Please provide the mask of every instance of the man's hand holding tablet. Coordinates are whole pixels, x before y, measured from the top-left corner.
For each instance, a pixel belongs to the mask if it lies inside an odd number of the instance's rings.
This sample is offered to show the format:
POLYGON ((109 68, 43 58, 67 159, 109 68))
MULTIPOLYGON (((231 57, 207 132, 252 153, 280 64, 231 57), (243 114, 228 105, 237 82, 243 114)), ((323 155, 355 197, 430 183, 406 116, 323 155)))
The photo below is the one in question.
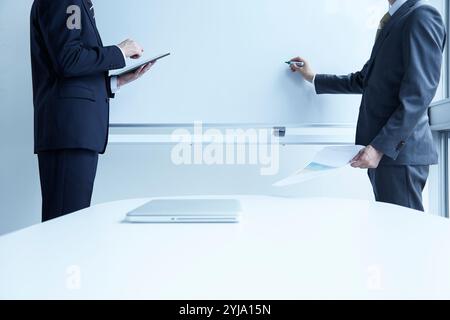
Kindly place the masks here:
POLYGON ((119 88, 125 85, 138 79, 151 69, 151 68, 157 61, 170 55, 170 53, 162 55, 146 60, 140 64, 128 67, 112 75, 117 77, 117 83, 119 88))
POLYGON ((150 62, 148 63, 143 65, 134 71, 131 71, 127 73, 121 75, 117 77, 117 82, 118 88, 119 88, 132 82, 135 81, 141 77, 151 69, 151 67, 157 62, 150 62))

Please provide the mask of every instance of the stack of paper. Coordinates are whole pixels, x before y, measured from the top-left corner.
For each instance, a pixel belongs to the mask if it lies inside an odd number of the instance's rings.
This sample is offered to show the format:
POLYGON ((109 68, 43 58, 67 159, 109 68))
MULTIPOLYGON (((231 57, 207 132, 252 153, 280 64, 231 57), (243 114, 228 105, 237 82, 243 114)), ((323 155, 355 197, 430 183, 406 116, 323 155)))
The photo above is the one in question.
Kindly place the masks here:
POLYGON ((322 176, 326 175, 336 170, 344 167, 350 165, 351 160, 365 147, 355 145, 357 146, 339 146, 327 147, 318 152, 311 163, 305 168, 298 171, 289 177, 274 184, 275 187, 283 187, 301 183, 322 176))

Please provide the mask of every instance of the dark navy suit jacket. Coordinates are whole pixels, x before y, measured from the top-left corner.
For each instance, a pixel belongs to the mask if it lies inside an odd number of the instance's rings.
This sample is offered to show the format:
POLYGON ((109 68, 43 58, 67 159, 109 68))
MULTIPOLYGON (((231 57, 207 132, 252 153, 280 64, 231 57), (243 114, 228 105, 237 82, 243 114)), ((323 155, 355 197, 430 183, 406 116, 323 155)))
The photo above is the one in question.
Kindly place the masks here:
POLYGON ((442 18, 436 9, 417 0, 409 0, 396 12, 384 28, 376 42, 370 59, 361 71, 346 76, 324 75, 317 75, 315 81, 317 94, 333 93, 363 94, 356 136, 356 143, 362 145, 371 145, 385 154, 380 165, 428 165, 437 163, 438 156, 429 123, 428 109, 436 93, 439 84, 446 37, 445 28, 442 18))
POLYGON ((35 137, 35 152, 64 149, 86 149, 103 153, 106 148, 109 124, 109 99, 113 97, 110 86, 109 70, 118 69, 125 67, 125 59, 120 49, 116 46, 103 46, 101 38, 96 27, 95 20, 86 0, 35 0, 31 12, 31 53, 34 97, 35 137), (67 13, 68 7, 73 5, 79 6, 81 14, 81 29, 69 29, 66 22, 73 12, 67 13))

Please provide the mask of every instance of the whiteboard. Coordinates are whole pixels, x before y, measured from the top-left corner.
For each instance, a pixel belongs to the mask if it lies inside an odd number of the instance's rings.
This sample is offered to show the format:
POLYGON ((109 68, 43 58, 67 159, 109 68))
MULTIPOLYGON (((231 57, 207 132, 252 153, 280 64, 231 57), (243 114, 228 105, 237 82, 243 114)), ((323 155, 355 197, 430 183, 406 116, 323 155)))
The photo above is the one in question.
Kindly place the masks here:
POLYGON ((97 23, 105 44, 116 44, 129 36, 142 44, 148 57, 171 51, 172 57, 159 62, 152 71, 138 82, 123 88, 113 102, 111 109, 111 123, 191 123, 198 120, 207 123, 260 123, 275 124, 336 123, 355 123, 361 96, 317 96, 312 86, 304 81, 299 74, 292 74, 284 62, 297 55, 307 58, 318 73, 330 73, 345 74, 360 70, 370 55, 379 21, 388 9, 388 2, 384 0, 161 0, 137 0, 123 1, 95 0, 97 23))

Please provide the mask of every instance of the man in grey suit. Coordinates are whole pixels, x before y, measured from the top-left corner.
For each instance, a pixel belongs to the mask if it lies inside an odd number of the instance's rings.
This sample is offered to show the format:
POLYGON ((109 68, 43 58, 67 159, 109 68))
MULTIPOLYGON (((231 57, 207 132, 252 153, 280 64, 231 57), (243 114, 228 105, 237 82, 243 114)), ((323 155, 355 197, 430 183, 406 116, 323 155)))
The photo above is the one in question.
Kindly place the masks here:
POLYGON ((429 124, 428 109, 436 93, 440 81, 442 61, 446 38, 445 27, 442 18, 436 9, 420 0, 389 0, 390 8, 380 23, 371 57, 361 71, 344 76, 315 74, 306 60, 298 57, 291 60, 305 63, 301 69, 292 63, 291 68, 293 72, 298 72, 308 81, 314 83, 317 94, 363 94, 362 98, 356 136, 356 144, 368 146, 353 159, 352 167, 367 169, 377 201, 390 203, 423 211, 422 193, 429 175, 429 166, 438 163, 438 155, 429 124))

